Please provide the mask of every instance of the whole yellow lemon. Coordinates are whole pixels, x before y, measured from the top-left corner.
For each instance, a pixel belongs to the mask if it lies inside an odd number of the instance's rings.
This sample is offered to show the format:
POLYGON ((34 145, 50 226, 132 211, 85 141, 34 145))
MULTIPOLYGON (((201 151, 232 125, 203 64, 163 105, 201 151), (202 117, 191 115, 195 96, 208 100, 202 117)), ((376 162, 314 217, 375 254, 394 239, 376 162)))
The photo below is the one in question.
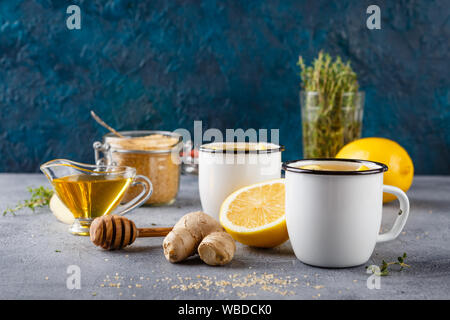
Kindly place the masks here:
MULTIPOLYGON (((384 138, 373 137, 356 140, 346 145, 340 150, 336 156, 336 158, 343 158, 369 160, 383 163, 387 165, 389 169, 384 174, 384 184, 396 186, 406 192, 410 187, 413 181, 414 169, 413 163, 406 150, 397 143, 391 140, 384 138)), ((397 198, 391 194, 383 193, 383 202, 388 202, 397 198)))

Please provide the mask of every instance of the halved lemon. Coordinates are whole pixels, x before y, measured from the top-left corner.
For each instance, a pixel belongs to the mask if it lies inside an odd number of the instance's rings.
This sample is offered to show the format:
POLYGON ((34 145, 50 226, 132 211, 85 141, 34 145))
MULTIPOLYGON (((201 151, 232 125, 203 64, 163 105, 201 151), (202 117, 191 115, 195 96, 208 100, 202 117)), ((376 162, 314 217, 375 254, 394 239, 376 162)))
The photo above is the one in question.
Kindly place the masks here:
POLYGON ((249 246, 271 248, 279 245, 285 242, 289 238, 286 225, 285 214, 285 188, 284 179, 277 179, 263 182, 244 187, 236 191, 227 197, 221 206, 220 215, 220 223, 229 234, 237 241, 249 246))

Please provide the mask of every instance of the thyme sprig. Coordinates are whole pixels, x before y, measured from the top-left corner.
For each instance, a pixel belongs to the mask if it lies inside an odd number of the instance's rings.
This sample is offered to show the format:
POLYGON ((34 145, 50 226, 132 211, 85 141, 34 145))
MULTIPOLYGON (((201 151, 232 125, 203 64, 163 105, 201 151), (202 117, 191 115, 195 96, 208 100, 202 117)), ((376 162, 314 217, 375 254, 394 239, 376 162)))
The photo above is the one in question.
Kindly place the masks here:
POLYGON ((352 69, 348 60, 345 64, 339 55, 335 60, 327 53, 320 51, 317 58, 316 58, 311 66, 306 66, 304 59, 300 56, 297 64, 300 68, 301 73, 300 74, 302 82, 301 86, 305 90, 319 92, 327 103, 326 103, 325 107, 332 108, 336 102, 337 98, 341 98, 342 93, 349 92, 358 92, 358 86, 357 75, 352 69))
POLYGON ((384 260, 382 260, 382 264, 378 267, 379 271, 378 272, 376 266, 369 266, 365 268, 370 271, 374 274, 381 276, 386 276, 389 274, 389 270, 390 266, 396 265, 400 266, 399 270, 397 271, 401 271, 405 268, 409 268, 412 267, 404 262, 407 257, 407 253, 403 253, 403 255, 398 257, 396 261, 391 262, 387 262, 384 260))
POLYGON ((3 211, 3 216, 9 213, 13 215, 18 211, 24 208, 29 208, 34 212, 36 208, 43 207, 49 205, 50 200, 53 194, 53 189, 47 188, 41 186, 37 188, 30 188, 32 187, 27 188, 27 189, 31 195, 30 199, 25 200, 20 202, 13 208, 8 208, 3 211))

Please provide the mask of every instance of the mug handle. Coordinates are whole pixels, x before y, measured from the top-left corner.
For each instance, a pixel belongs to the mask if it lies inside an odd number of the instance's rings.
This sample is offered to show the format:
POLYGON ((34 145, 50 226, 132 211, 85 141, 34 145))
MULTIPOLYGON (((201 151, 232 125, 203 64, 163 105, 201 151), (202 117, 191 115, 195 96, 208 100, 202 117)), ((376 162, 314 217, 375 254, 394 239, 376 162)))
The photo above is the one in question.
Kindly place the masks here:
POLYGON ((395 195, 399 201, 400 205, 400 210, 392 228, 387 233, 379 234, 377 239, 377 243, 387 242, 395 239, 400 234, 406 223, 408 216, 409 216, 410 206, 408 198, 404 192, 400 189, 396 187, 388 185, 383 185, 383 192, 386 192, 395 195))
POLYGON ((130 186, 135 186, 139 185, 143 186, 143 189, 141 193, 124 205, 122 211, 114 214, 123 215, 138 207, 143 203, 149 199, 152 194, 153 190, 153 187, 151 182, 147 177, 140 175, 136 175, 133 180, 133 182, 130 186), (143 181, 138 181, 138 180, 142 180, 143 181))

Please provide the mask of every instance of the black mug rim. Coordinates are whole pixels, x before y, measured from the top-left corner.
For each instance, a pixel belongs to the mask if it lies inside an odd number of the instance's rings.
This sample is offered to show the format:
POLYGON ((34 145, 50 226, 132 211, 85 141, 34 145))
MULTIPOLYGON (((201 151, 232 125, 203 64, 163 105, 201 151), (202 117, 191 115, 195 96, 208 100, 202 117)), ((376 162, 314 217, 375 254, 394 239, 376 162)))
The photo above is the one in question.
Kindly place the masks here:
MULTIPOLYGON (((273 147, 263 150, 240 150, 218 149, 211 149, 205 146, 209 145, 213 143, 209 143, 201 145, 199 149, 200 152, 224 154, 265 154, 272 153, 281 152, 285 151, 285 147, 282 145, 275 144, 270 142, 256 142, 259 143, 266 143, 269 145, 273 145, 273 147)), ((229 142, 232 143, 237 143, 235 142, 229 142)))
POLYGON ((373 161, 356 159, 332 158, 310 158, 306 159, 300 159, 287 161, 282 164, 282 169, 285 171, 300 173, 312 174, 321 175, 362 175, 375 174, 382 173, 388 170, 388 166, 382 163, 373 161), (358 163, 364 164, 365 163, 375 164, 379 166, 379 168, 367 170, 359 171, 331 171, 308 169, 290 166, 290 164, 295 163, 301 161, 338 161, 358 163))

